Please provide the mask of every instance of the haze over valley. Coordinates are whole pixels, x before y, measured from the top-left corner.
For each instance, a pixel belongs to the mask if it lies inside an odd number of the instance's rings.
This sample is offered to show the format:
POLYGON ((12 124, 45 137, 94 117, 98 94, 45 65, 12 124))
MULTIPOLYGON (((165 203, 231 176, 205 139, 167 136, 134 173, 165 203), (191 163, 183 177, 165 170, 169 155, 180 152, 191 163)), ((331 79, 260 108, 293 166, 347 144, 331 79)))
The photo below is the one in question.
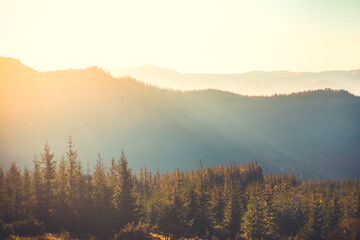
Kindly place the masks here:
POLYGON ((24 65, 18 60, 7 58, 0 58, 0 143, 1 165, 5 167, 14 161, 20 166, 31 166, 34 156, 42 151, 43 145, 48 140, 58 160, 66 151, 66 142, 69 134, 73 135, 73 140, 83 164, 93 166, 99 151, 108 165, 112 157, 118 158, 123 148, 135 170, 145 166, 154 171, 158 169, 162 172, 173 171, 178 167, 184 170, 190 170, 198 167, 201 159, 206 166, 222 164, 242 163, 257 161, 263 168, 266 173, 293 173, 302 177, 311 179, 359 177, 360 155, 360 98, 346 91, 319 90, 267 97, 249 97, 217 90, 185 91, 176 91, 149 86, 132 78, 126 77, 115 78, 96 67, 80 70, 68 70, 45 72, 38 72, 24 65))

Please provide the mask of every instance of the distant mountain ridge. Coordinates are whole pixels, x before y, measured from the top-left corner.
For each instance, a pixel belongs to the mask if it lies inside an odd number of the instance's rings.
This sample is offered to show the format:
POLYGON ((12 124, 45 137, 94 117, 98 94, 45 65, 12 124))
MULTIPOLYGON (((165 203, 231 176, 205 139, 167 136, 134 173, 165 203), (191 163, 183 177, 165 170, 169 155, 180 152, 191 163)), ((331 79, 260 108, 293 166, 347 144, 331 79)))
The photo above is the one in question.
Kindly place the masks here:
POLYGON ((197 73, 183 73, 151 65, 144 65, 133 69, 127 70, 116 69, 112 68, 106 69, 109 73, 116 77, 123 76, 130 76, 147 83, 161 87, 182 90, 204 89, 213 88, 245 95, 266 95, 283 94, 310 90, 330 88, 339 90, 344 89, 356 95, 360 96, 360 70, 342 71, 306 72, 274 71, 269 72, 261 71, 254 71, 236 74, 219 74, 197 73))
POLYGON ((263 168, 266 173, 294 173, 305 178, 321 179, 326 178, 358 178, 360 166, 360 98, 342 90, 320 90, 265 97, 249 97, 219 90, 183 91, 167 90, 149 86, 130 77, 115 78, 96 67, 80 70, 68 70, 48 72, 38 72, 11 59, 0 58, 0 153, 1 167, 7 167, 13 160, 20 166, 31 166, 34 154, 42 153, 43 145, 47 139, 58 160, 67 150, 66 141, 70 132, 73 136, 74 142, 84 166, 88 163, 93 167, 98 152, 102 152, 105 162, 109 164, 111 157, 118 158, 122 149, 126 151, 130 164, 136 169, 146 166, 155 172, 158 168, 161 172, 171 171, 179 167, 185 170, 190 170, 198 167, 200 159, 207 165, 230 164, 234 162, 244 162, 257 161, 263 168))

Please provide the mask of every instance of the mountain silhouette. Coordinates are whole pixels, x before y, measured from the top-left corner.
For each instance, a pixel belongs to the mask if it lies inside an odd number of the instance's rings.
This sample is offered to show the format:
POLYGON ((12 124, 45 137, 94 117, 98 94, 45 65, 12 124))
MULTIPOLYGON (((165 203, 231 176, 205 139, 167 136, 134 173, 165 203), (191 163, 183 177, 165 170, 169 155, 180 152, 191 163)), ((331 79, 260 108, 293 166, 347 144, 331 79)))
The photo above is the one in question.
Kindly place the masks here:
POLYGON ((360 70, 344 71, 303 72, 275 71, 268 72, 260 71, 254 71, 237 74, 218 74, 196 73, 183 73, 151 65, 145 65, 133 69, 127 70, 112 68, 106 70, 115 77, 124 76, 130 76, 147 83, 161 87, 182 90, 205 89, 210 88, 233 92, 245 95, 264 95, 285 94, 316 89, 322 89, 329 88, 339 90, 346 90, 356 95, 360 96, 360 70))

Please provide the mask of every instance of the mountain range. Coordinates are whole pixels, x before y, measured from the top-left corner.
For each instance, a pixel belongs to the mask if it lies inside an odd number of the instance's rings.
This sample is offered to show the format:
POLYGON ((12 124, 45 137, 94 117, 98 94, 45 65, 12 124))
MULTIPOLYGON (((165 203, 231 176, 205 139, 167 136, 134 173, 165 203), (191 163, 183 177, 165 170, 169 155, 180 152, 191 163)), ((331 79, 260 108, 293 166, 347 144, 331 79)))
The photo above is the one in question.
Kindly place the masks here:
POLYGON ((259 71, 254 71, 236 74, 223 74, 183 73, 151 65, 144 65, 139 67, 128 70, 113 68, 107 68, 106 70, 115 77, 130 76, 146 83, 164 88, 168 88, 178 90, 192 90, 215 89, 233 92, 238 94, 254 96, 264 95, 269 96, 276 94, 289 94, 295 92, 329 88, 336 90, 346 90, 356 95, 360 96, 360 70, 342 71, 306 72, 273 71, 269 72, 259 71))
MULTIPOLYGON (((8 58, 0 58, 0 153, 1 167, 7 168, 12 161, 23 167, 31 167, 35 155, 39 156, 47 140, 57 160, 67 151, 67 140, 70 133, 84 167, 88 164, 91 168, 96 161, 97 153, 101 153, 108 166, 112 157, 119 159, 122 148, 129 159, 129 163, 135 170, 145 166, 153 171, 167 172, 179 168, 189 170, 199 167, 200 160, 206 165, 230 164, 234 162, 244 162, 257 161, 263 168, 266 173, 293 173, 307 179, 332 179, 359 178, 360 160, 360 98, 344 90, 325 89, 267 96, 246 96, 224 91, 209 89, 205 90, 179 91, 151 86, 131 77, 115 77, 96 67, 79 70, 66 70, 46 72, 39 72, 22 64, 19 60, 8 58)), ((359 90, 358 78, 360 71, 319 73, 325 81, 337 82, 343 75, 354 76, 343 80, 354 84, 353 93, 359 90)), ((282 76, 278 84, 296 79, 296 73, 278 72, 273 74, 282 76)), ((267 81, 266 73, 254 72, 247 75, 254 75, 254 81, 251 86, 267 81)), ((166 79, 159 73, 159 82, 166 79)), ((168 71, 169 80, 173 72, 168 71)))

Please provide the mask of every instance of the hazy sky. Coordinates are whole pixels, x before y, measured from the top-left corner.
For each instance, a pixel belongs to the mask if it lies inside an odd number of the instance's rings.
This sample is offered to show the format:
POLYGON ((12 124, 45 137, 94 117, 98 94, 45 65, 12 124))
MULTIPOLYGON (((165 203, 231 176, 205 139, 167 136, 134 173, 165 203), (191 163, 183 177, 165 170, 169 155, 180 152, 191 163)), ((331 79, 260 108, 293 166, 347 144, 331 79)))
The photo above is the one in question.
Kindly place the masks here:
POLYGON ((241 72, 253 70, 268 70, 315 71, 339 69, 360 69, 360 1, 340 0, 284 0, 240 1, 181 0, 175 1, 168 0, 90 1, 78 1, 0 0, 0 56, 19 58, 23 63, 39 70, 46 70, 87 67, 94 64, 103 67, 131 68, 144 64, 152 64, 169 68, 184 72, 203 72, 222 73, 241 72))

